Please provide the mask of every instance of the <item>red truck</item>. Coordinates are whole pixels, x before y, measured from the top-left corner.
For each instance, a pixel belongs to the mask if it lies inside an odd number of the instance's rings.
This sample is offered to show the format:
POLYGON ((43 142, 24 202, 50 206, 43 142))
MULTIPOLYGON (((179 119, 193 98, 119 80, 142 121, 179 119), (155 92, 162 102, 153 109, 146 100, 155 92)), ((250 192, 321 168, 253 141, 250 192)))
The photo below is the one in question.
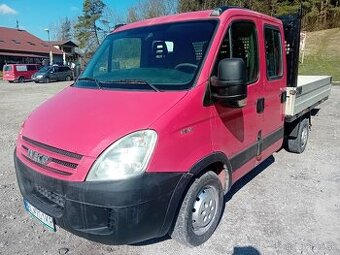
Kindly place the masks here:
POLYGON ((224 204, 224 196, 237 181, 275 152, 284 147, 289 151, 299 153, 304 151, 308 138, 312 109, 329 97, 332 77, 297 76, 299 45, 299 20, 297 16, 288 16, 278 19, 245 9, 223 7, 212 10, 187 13, 146 20, 121 26, 108 35, 76 82, 39 106, 25 121, 18 137, 14 157, 17 178, 26 210, 40 220, 44 225, 53 230, 58 226, 85 238, 108 244, 129 244, 167 235, 188 246, 197 246, 208 240, 215 230, 222 215, 224 204))

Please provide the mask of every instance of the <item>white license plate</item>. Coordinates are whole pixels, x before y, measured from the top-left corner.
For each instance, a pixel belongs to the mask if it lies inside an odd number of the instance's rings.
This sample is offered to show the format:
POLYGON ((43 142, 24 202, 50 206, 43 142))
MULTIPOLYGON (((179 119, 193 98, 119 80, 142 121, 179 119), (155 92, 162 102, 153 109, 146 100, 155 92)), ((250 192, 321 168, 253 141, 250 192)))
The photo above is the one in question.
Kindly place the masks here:
POLYGON ((37 219, 38 219, 40 223, 41 223, 49 229, 53 231, 55 231, 55 225, 53 217, 50 216, 42 212, 28 202, 29 201, 24 200, 24 206, 27 212, 28 212, 37 219))

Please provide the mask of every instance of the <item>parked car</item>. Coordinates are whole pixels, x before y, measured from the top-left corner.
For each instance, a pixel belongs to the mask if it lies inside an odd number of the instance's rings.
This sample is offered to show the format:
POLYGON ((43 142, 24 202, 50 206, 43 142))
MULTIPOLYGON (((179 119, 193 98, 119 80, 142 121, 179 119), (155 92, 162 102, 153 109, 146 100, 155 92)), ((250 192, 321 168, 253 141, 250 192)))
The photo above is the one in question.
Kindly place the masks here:
POLYGON ((73 79, 73 74, 72 70, 69 67, 65 66, 44 66, 36 73, 32 76, 32 80, 37 83, 40 82, 44 82, 48 83, 51 81, 69 81, 73 79))
POLYGON ((32 75, 33 75, 39 70, 40 66, 39 64, 8 64, 3 66, 3 80, 6 80, 10 82, 10 83, 14 82, 18 82, 22 83, 28 80, 31 80, 32 75))
POLYGON ((306 147, 311 125, 311 110, 329 97, 331 88, 331 76, 298 76, 299 40, 300 20, 292 15, 279 19, 245 9, 224 7, 215 10, 194 12, 127 24, 118 28, 105 39, 77 81, 38 107, 24 123, 18 137, 14 156, 16 174, 26 210, 33 215, 49 228, 55 230, 57 225, 77 235, 106 244, 128 244, 168 235, 176 240, 189 246, 201 245, 213 234, 223 213, 224 197, 235 182, 284 146, 289 152, 302 153, 306 147))

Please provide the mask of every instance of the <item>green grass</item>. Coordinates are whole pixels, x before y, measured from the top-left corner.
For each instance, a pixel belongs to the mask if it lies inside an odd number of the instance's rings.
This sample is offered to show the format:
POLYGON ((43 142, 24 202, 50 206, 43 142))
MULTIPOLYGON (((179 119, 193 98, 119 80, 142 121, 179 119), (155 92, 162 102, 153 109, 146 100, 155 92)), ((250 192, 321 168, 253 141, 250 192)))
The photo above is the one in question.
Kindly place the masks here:
POLYGON ((307 33, 305 56, 304 63, 300 64, 299 71, 300 74, 309 75, 329 75, 333 77, 333 81, 340 81, 340 45, 339 47, 340 39, 340 28, 334 28, 320 31, 312 32, 307 33))
POLYGON ((299 71, 300 74, 309 75, 328 75, 332 76, 334 81, 340 81, 340 59, 338 58, 311 56, 304 58, 304 63, 300 64, 299 71))

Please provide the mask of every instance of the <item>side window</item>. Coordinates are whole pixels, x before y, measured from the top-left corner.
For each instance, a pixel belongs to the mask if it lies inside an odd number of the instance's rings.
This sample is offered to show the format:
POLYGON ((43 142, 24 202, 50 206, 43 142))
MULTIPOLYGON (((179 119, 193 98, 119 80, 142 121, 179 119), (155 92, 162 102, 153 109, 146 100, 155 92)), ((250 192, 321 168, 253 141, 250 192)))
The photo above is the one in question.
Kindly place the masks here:
POLYGON ((218 65, 219 61, 226 58, 242 58, 245 62, 247 74, 247 83, 249 84, 254 82, 257 80, 259 68, 258 61, 258 52, 257 33, 255 24, 249 21, 239 21, 233 23, 228 29, 220 47, 219 53, 217 59, 214 70, 215 75, 217 73, 218 65))
POLYGON ((269 80, 281 78, 283 75, 282 49, 281 36, 280 31, 277 29, 269 27, 265 27, 265 41, 266 57, 267 77, 269 80))

